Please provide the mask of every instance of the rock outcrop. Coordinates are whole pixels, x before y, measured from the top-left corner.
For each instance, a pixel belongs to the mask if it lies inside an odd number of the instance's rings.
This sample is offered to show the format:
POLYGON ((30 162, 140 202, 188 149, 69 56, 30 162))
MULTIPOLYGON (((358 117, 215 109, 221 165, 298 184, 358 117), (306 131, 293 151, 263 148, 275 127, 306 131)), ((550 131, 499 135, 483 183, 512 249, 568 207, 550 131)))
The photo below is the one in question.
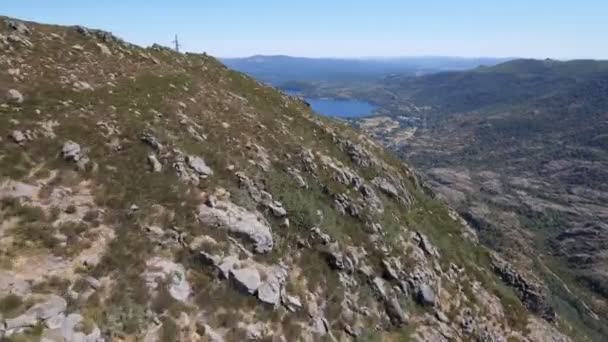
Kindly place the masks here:
POLYGON ((270 226, 266 219, 259 212, 252 212, 227 201, 218 201, 212 206, 205 204, 198 207, 198 219, 202 224, 220 229, 226 230, 237 235, 242 236, 254 244, 254 252, 261 253, 266 253, 271 251, 274 243, 270 226))
POLYGON ((494 270, 506 284, 515 288, 524 305, 533 312, 538 314, 545 319, 552 322, 556 320, 556 314, 553 308, 547 302, 542 285, 533 280, 514 269, 513 266, 504 260, 498 255, 494 253, 492 256, 492 263, 494 270))

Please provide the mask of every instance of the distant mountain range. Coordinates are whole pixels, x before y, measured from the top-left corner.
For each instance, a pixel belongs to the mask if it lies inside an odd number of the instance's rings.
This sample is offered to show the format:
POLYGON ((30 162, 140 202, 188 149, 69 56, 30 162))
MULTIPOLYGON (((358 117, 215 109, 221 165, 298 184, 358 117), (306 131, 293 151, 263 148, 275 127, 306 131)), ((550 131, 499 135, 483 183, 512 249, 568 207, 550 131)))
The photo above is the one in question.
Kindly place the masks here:
POLYGON ((586 60, 559 61, 551 60, 517 59, 490 67, 479 67, 466 72, 443 72, 421 77, 411 77, 407 75, 389 76, 380 82, 382 88, 391 92, 401 100, 410 99, 422 104, 439 106, 445 111, 457 111, 478 110, 488 106, 493 107, 500 105, 519 105, 528 101, 547 101, 552 98, 566 105, 567 99, 572 94, 585 95, 585 99, 591 100, 586 88, 608 78, 608 61, 586 60))
POLYGON ((464 70, 474 68, 482 65, 491 66, 513 59, 511 58, 469 58, 432 56, 428 57, 373 58, 346 59, 334 58, 308 58, 285 56, 280 55, 274 56, 259 55, 243 58, 227 58, 220 60, 229 67, 248 74, 262 81, 278 86, 282 86, 287 83, 295 81, 302 82, 337 82, 373 79, 393 74, 418 75, 451 70, 464 70))

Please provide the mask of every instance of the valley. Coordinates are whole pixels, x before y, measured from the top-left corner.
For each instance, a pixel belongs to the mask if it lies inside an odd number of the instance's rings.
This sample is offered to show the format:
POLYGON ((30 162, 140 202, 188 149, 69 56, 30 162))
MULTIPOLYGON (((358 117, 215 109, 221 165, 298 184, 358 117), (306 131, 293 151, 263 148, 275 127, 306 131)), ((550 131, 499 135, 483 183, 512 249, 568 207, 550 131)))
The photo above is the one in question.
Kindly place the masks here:
POLYGON ((480 67, 467 71, 443 72, 420 76, 391 75, 372 80, 359 80, 348 83, 308 82, 301 86, 305 95, 371 101, 378 106, 374 117, 347 120, 354 126, 367 132, 370 136, 414 165, 429 185, 476 229, 483 243, 507 256, 541 282, 550 294, 549 299, 560 315, 569 319, 579 331, 589 331, 594 340, 601 341, 607 336, 608 316, 608 225, 608 147, 606 137, 608 130, 608 62, 585 60, 563 62, 551 60, 522 60, 511 61, 492 67, 480 67))

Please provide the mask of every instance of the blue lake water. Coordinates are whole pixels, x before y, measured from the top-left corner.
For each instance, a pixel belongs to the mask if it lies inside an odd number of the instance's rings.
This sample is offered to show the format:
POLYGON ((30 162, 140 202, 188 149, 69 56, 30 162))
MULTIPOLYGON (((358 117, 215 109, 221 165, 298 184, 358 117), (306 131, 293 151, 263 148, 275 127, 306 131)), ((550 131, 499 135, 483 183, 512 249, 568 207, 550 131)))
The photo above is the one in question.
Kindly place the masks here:
MULTIPOLYGON (((310 104, 312 109, 319 114, 332 117, 347 118, 353 118, 369 116, 375 111, 377 107, 369 102, 357 100, 350 100, 322 98, 304 98, 310 104)), ((297 92, 288 91, 287 94, 299 96, 297 92)))

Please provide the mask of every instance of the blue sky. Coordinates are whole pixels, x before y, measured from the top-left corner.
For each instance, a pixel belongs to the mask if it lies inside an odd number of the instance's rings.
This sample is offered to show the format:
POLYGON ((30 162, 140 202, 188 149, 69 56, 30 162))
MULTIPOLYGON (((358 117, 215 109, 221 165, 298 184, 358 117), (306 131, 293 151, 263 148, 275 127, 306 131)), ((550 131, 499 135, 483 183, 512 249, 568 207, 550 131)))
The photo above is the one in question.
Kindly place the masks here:
POLYGON ((124 0, 120 1, 100 0, 0 0, 0 14, 47 23, 64 24, 79 24, 108 30, 129 41, 142 45, 148 45, 155 42, 167 45, 177 32, 186 50, 207 53, 222 57, 262 54, 285 54, 302 56, 351 57, 386 56, 510 56, 544 58, 597 58, 608 59, 608 0, 602 0, 398 0, 318 0, 296 1, 262 0, 124 0))

